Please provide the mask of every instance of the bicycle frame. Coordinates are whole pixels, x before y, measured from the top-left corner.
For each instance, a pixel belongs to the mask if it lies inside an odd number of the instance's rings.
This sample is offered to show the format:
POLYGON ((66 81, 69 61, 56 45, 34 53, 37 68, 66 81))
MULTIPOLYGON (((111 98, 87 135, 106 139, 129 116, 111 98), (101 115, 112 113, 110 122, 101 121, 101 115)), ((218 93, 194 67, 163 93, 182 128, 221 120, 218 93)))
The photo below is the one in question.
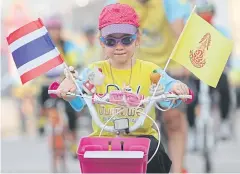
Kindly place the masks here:
POLYGON ((53 172, 57 172, 58 168, 57 166, 61 163, 61 172, 66 172, 66 164, 65 157, 66 159, 65 153, 66 149, 65 142, 65 138, 66 130, 64 122, 65 122, 64 117, 63 109, 61 105, 60 107, 59 104, 57 100, 55 99, 48 99, 45 103, 46 107, 46 111, 48 119, 50 124, 49 125, 51 129, 51 134, 49 138, 52 151, 52 168, 53 172))

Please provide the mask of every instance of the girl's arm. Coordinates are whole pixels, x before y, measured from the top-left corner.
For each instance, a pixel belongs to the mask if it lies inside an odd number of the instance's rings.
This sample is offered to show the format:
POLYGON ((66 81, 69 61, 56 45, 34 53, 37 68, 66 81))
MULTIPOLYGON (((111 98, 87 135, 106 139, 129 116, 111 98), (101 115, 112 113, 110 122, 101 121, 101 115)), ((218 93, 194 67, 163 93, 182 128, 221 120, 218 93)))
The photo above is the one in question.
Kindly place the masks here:
MULTIPOLYGON (((157 72, 161 74, 160 82, 159 80, 160 85, 164 86, 164 92, 171 92, 176 93, 175 89, 176 87, 176 85, 182 85, 187 86, 180 81, 175 79, 174 79, 171 77, 165 72, 161 69, 158 69, 157 72)), ((167 108, 169 107, 172 101, 163 101, 159 102, 159 103, 162 107, 167 108)), ((172 107, 172 108, 176 108, 177 107, 183 102, 181 101, 183 100, 179 99, 177 100, 176 100, 172 107)), ((184 94, 187 95, 193 95, 192 91, 188 88, 186 93, 184 94)), ((185 103, 189 103, 193 100, 188 100, 186 101, 185 102, 185 103)))

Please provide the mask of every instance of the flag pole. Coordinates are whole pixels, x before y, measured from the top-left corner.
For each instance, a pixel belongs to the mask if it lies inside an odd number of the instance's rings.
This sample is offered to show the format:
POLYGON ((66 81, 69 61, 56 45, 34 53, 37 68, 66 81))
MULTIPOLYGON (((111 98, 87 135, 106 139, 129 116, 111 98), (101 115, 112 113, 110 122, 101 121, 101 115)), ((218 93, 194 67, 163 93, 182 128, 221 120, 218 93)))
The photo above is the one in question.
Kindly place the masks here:
POLYGON ((183 35, 183 34, 186 29, 189 22, 189 20, 195 11, 196 7, 196 5, 195 5, 189 17, 188 18, 184 27, 175 45, 172 52, 171 53, 169 58, 165 66, 164 71, 165 73, 166 71, 166 70, 169 64, 171 59, 172 59, 173 56, 180 41, 183 35))
MULTIPOLYGON (((190 15, 187 20, 185 25, 176 43, 166 64, 163 71, 166 72, 166 70, 173 56, 180 41, 183 35, 183 34, 186 29, 189 22, 189 20, 195 11, 196 7, 196 5, 195 5, 190 15)), ((160 84, 160 80, 157 84, 157 85, 152 96, 153 97, 154 97, 158 88, 160 84)))

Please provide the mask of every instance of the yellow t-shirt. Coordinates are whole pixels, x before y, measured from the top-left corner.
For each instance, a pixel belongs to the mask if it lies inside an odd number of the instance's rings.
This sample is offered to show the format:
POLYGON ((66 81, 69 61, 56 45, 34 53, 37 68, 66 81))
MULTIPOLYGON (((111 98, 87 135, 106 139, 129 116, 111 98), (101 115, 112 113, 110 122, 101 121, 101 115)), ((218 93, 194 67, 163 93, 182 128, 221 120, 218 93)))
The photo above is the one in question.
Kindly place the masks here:
MULTIPOLYGON (((143 61, 137 59, 135 64, 132 68, 132 76, 131 73, 131 69, 125 70, 116 69, 112 67, 112 71, 113 79, 110 71, 110 65, 108 61, 100 61, 92 64, 90 67, 97 67, 102 69, 102 73, 105 75, 104 84, 96 88, 96 93, 105 94, 109 85, 108 93, 113 90, 123 89, 125 83, 127 85, 132 89, 133 92, 138 92, 146 97, 149 96, 149 89, 151 84, 150 79, 150 75, 152 71, 159 68, 158 66, 150 62, 143 61), (130 85, 128 84, 130 79, 130 85), (131 81, 130 78, 131 76, 131 81), (113 81, 114 78, 114 83, 113 81)), ((96 105, 96 110, 101 121, 104 123, 113 115, 115 111, 124 108, 124 112, 117 116, 120 118, 128 118, 129 120, 130 126, 132 126, 140 115, 135 113, 135 109, 125 107, 115 107, 111 105, 96 105)), ((128 135, 154 135, 157 139, 157 131, 152 128, 153 122, 148 118, 146 118, 144 125, 139 129, 134 132, 128 135)), ((92 135, 97 137, 102 129, 97 126, 94 121, 92 124, 94 133, 93 131, 92 135)), ((148 114, 155 119, 154 109, 148 114)), ((114 134, 106 132, 101 135, 110 136, 114 134)), ((107 125, 111 126, 114 124, 111 122, 107 125)), ((142 109, 138 109, 142 111, 142 109)))
MULTIPOLYGON (((112 67, 112 74, 111 72, 111 68, 108 60, 102 61, 97 62, 90 65, 85 72, 86 73, 93 68, 101 68, 103 73, 105 77, 102 85, 96 87, 96 94, 104 94, 108 93, 113 90, 123 90, 127 84, 129 90, 142 96, 146 97, 150 96, 150 90, 151 84, 150 77, 151 73, 155 70, 162 75, 160 80, 160 84, 164 86, 165 91, 171 90, 172 86, 176 81, 170 77, 162 70, 156 64, 142 60, 136 59, 136 63, 131 67, 133 68, 124 70, 122 69, 116 69, 112 67)), ((139 117, 141 113, 136 111, 144 111, 144 106, 137 108, 131 107, 133 108, 123 106, 95 104, 95 108, 99 118, 104 125, 113 115, 123 109, 122 113, 116 114, 117 118, 129 118, 130 127, 136 122, 139 117)), ((146 118, 142 127, 131 133, 125 136, 151 135, 158 137, 157 131, 153 127, 153 122, 148 118, 146 118)), ((82 111, 84 104, 83 99, 77 97, 69 102, 72 107, 77 111, 82 111)), ((92 136, 99 136, 101 130, 93 120, 92 124, 93 130, 92 136)), ((88 75, 83 73, 82 78, 86 80, 76 82, 81 89, 83 82, 87 81, 88 75)), ((155 111, 153 107, 148 114, 151 117, 155 120, 155 111)), ((114 136, 113 133, 103 131, 102 136, 114 136)), ((171 102, 161 102, 160 105, 164 107, 168 107, 171 102)), ((109 120, 108 126, 113 126, 113 122, 109 120)), ((177 104, 172 107, 175 107, 182 102, 180 100, 177 104)))
MULTIPOLYGON (((142 60, 136 59, 136 63, 131 67, 133 68, 125 70, 121 69, 116 69, 112 67, 112 74, 111 72, 111 68, 108 60, 102 61, 97 62, 90 65, 86 72, 93 68, 101 68, 103 73, 105 77, 102 85, 96 87, 96 94, 104 94, 108 93, 113 90, 122 90, 126 85, 130 88, 132 92, 142 95, 146 97, 150 96, 150 92, 151 82, 150 77, 151 73, 155 70, 162 75, 160 80, 160 84, 164 86, 165 92, 171 90, 172 86, 176 81, 170 77, 162 70, 156 64, 142 60)), ((124 109, 124 111, 116 115, 119 118, 128 118, 129 120, 130 126, 132 126, 140 115, 132 106, 132 108, 121 106, 105 105, 99 104, 95 104, 95 108, 98 115, 103 124, 107 122, 113 115, 120 110, 124 109)), ((157 132, 153 127, 153 122, 147 117, 142 127, 138 129, 134 132, 132 132, 127 136, 148 135, 152 135, 158 138, 157 132)), ((80 97, 76 97, 76 98, 70 101, 71 106, 77 111, 81 111, 84 105, 82 100, 80 97)), ((99 136, 101 130, 93 120, 92 124, 93 130, 92 136, 99 136)), ((82 87, 82 83, 86 81, 87 79, 87 75, 83 73, 82 78, 86 80, 78 81, 80 89, 82 87)), ((152 110, 147 114, 155 120, 155 111, 153 107, 152 110)), ((113 133, 103 131, 102 136, 114 136, 113 133)), ((171 102, 160 102, 160 105, 164 107, 168 107, 171 102)), ((177 107, 181 102, 180 100, 172 107, 177 107)), ((113 122, 110 121, 107 125, 109 126, 113 126, 113 122)), ((139 111, 143 111, 144 107, 137 109, 139 111)))
MULTIPOLYGON (((153 0, 149 1, 145 6, 135 0, 118 0, 119 3, 127 4, 133 7, 136 11, 139 16, 140 20, 141 43, 136 56, 137 57, 142 60, 153 62, 159 66, 163 69, 164 68, 169 57, 173 49, 176 42, 176 39, 174 34, 167 19, 163 0, 153 0)), ((178 68, 181 66, 173 61, 170 61, 169 68, 178 68)))

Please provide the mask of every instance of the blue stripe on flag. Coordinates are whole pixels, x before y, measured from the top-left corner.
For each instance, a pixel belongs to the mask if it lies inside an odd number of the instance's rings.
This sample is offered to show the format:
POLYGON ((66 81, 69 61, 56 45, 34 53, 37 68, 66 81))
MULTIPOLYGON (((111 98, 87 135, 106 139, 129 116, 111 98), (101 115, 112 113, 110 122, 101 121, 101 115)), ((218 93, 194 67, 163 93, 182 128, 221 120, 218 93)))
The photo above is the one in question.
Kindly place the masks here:
POLYGON ((48 33, 47 34, 28 43, 19 48, 12 53, 13 57, 14 60, 17 67, 18 68, 23 65, 30 61, 35 59, 54 49, 55 47, 48 33))

